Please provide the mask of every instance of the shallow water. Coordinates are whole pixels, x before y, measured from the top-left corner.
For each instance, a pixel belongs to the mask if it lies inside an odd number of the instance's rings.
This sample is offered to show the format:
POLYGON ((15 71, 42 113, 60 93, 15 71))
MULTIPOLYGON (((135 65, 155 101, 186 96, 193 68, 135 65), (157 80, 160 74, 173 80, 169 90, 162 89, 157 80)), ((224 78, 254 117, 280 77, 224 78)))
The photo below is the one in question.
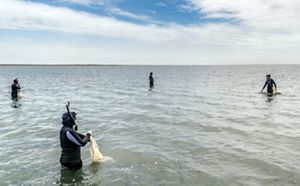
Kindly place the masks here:
POLYGON ((300 95, 299 80, 300 66, 279 66, 0 66, 0 85, 1 89, 0 102, 0 185, 110 185, 114 186, 133 185, 207 185, 215 186, 254 185, 300 185, 300 95), (60 154, 59 135, 61 124, 61 115, 66 111, 65 106, 66 101, 71 101, 71 110, 78 112, 79 131, 84 133, 93 128, 94 136, 103 154, 112 157, 116 162, 106 162, 100 165, 92 164, 88 146, 82 148, 83 170, 76 173, 62 170, 59 161, 60 154), (271 73, 282 94, 270 98, 258 93, 263 85, 266 73, 271 73), (15 77, 19 78, 24 96, 19 102, 19 108, 12 108, 10 97, 10 84, 15 77), (155 87, 149 92, 148 77, 150 71, 154 73, 155 87))

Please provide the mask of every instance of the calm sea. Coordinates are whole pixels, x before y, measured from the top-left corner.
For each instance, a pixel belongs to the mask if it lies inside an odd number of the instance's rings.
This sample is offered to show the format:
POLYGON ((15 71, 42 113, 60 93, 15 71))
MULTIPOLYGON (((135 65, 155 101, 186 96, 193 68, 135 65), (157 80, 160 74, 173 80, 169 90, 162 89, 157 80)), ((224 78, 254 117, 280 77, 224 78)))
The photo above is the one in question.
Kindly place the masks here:
POLYGON ((148 186, 180 185, 221 186, 248 186, 256 185, 267 186, 300 185, 300 66, 280 65, 282 66, 0 66, 0 185, 88 185, 121 186, 127 185, 148 186), (66 101, 71 101, 71 109, 78 114, 79 131, 84 133, 91 128, 102 153, 113 158, 115 162, 105 162, 100 165, 91 164, 89 145, 82 148, 83 171, 75 173, 62 170, 59 161, 60 156, 59 135, 62 114, 66 111, 65 106, 66 101), (262 87, 267 73, 271 73, 282 95, 271 97, 258 93, 262 87), (14 108, 10 99, 10 85, 15 77, 19 78, 24 96, 18 103, 19 107, 14 108), (148 72, 153 72, 155 87, 149 92, 148 72))

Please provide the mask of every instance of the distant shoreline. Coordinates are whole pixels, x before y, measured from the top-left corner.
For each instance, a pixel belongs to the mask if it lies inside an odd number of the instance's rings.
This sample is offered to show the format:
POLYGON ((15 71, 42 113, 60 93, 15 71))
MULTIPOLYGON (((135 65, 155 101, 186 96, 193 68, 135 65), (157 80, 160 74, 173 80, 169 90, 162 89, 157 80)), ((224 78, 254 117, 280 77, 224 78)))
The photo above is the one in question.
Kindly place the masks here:
POLYGON ((292 65, 296 66, 300 65, 300 64, 184 64, 186 65, 180 64, 173 64, 175 65, 167 64, 157 64, 153 65, 149 64, 0 64, 0 66, 276 66, 283 66, 292 65))
POLYGON ((0 66, 128 66, 126 65, 119 65, 111 64, 113 65, 97 64, 0 64, 0 66))

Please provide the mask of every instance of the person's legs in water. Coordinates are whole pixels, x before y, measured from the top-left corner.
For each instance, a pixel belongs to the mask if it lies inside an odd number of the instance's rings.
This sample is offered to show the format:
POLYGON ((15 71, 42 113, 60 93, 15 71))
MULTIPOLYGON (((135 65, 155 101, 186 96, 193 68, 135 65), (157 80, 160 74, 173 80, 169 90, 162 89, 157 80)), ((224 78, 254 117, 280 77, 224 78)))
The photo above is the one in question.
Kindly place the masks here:
POLYGON ((17 100, 18 98, 18 97, 17 93, 11 93, 11 96, 13 100, 17 100))
POLYGON ((273 89, 272 88, 268 88, 267 91, 268 94, 271 95, 273 94, 273 89))
POLYGON ((82 169, 74 171, 62 166, 61 168, 61 172, 60 185, 81 185, 83 180, 84 180, 82 169))

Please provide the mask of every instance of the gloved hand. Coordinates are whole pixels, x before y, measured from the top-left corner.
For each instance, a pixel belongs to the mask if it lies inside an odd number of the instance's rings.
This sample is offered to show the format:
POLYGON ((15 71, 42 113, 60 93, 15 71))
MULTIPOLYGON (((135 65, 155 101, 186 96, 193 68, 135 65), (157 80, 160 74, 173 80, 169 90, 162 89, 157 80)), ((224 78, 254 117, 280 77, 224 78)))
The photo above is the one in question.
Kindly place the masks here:
POLYGON ((90 142, 90 138, 92 135, 92 130, 89 130, 87 133, 87 137, 89 142, 90 142))
POLYGON ((90 130, 86 133, 89 134, 91 137, 92 135, 92 130, 90 130))

